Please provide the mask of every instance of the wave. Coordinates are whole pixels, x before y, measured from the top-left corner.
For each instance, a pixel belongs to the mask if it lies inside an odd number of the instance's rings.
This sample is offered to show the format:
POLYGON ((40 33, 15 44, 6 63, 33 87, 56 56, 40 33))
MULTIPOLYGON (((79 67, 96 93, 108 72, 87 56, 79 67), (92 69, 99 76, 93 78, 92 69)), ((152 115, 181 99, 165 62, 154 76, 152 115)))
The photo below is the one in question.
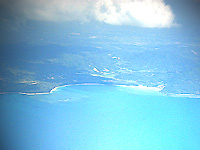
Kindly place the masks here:
MULTIPOLYGON (((52 93, 56 91, 58 91, 59 88, 70 86, 86 85, 88 86, 91 85, 103 85, 105 84, 91 83, 84 83, 80 84, 71 84, 63 85, 55 87, 48 92, 43 92, 45 93, 41 92, 34 92, 36 93, 32 92, 21 92, 18 94, 27 95, 44 95, 52 93)), ((4 93, 0 93, 1 94, 6 94, 4 93)))
POLYGON ((156 87, 150 87, 141 85, 137 86, 130 86, 122 85, 117 85, 117 86, 122 88, 120 89, 121 91, 123 87, 123 90, 125 90, 130 93, 134 94, 145 95, 158 95, 162 96, 177 97, 193 98, 200 98, 200 95, 198 94, 181 94, 169 93, 165 93, 161 91, 163 90, 165 86, 163 85, 159 85, 156 87))
MULTIPOLYGON (((132 94, 143 95, 154 95, 161 96, 178 97, 196 98, 200 98, 200 95, 198 94, 181 94, 171 93, 163 92, 163 89, 166 87, 163 85, 159 85, 155 87, 151 87, 142 85, 133 86, 129 85, 113 85, 113 87, 117 87, 117 90, 124 91, 132 94)), ((84 83, 82 84, 71 84, 63 85, 55 87, 48 92, 43 93, 41 92, 32 93, 26 92, 28 93, 24 92, 18 93, 19 94, 30 96, 39 95, 46 95, 51 94, 57 91, 58 91, 59 88, 70 86, 89 86, 98 85, 107 86, 103 84, 93 83, 84 83)), ((69 101, 68 97, 67 99, 61 100, 60 99, 60 103, 61 101, 65 102, 69 101)), ((6 94, 4 93, 0 93, 1 94, 6 94)))
POLYGON ((58 88, 69 86, 71 85, 61 85, 63 86, 59 86, 52 88, 54 89, 51 89, 49 93, 51 93, 58 90, 58 88))
POLYGON ((119 90, 125 90, 129 93, 141 95, 164 95, 164 94, 160 92, 164 89, 165 86, 163 85, 159 85, 156 87, 150 87, 142 85, 134 86, 121 85, 117 85, 119 88, 119 90))
POLYGON ((200 98, 200 95, 198 94, 199 95, 195 94, 174 94, 171 93, 167 94, 168 96, 173 97, 181 97, 194 98, 200 98))

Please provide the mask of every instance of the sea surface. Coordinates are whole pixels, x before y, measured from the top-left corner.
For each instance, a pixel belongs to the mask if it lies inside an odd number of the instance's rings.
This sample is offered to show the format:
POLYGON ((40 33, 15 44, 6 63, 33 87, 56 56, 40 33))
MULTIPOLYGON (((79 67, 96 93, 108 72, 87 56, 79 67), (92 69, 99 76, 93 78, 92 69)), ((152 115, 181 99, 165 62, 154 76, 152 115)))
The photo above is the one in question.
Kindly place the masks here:
POLYGON ((0 95, 0 119, 1 123, 0 127, 1 137, 0 135, 1 145, 0 149, 5 150, 151 150, 200 150, 200 98, 174 97, 165 95, 153 88, 138 88, 119 86, 97 85, 73 85, 71 86, 64 86, 54 89, 48 94, 32 94, 28 93, 24 94, 10 93, 0 95))

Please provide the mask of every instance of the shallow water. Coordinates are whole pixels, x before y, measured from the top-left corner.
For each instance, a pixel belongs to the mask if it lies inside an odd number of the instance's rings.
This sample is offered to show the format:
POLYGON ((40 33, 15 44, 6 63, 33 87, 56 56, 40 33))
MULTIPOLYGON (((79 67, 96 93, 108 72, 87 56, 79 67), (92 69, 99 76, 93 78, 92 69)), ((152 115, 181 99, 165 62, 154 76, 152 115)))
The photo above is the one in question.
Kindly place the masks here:
POLYGON ((171 97, 165 96, 154 91, 150 92, 140 91, 136 91, 133 89, 114 86, 98 85, 75 85, 71 86, 61 87, 49 94, 39 95, 6 94, 0 95, 1 117, 1 135, 2 147, 5 149, 14 150, 18 149, 23 150, 45 150, 43 149, 53 150, 57 149, 62 150, 112 150, 110 149, 119 150, 135 150, 164 149, 168 150, 191 149, 200 149, 200 108, 200 104, 199 99, 179 97, 171 97))

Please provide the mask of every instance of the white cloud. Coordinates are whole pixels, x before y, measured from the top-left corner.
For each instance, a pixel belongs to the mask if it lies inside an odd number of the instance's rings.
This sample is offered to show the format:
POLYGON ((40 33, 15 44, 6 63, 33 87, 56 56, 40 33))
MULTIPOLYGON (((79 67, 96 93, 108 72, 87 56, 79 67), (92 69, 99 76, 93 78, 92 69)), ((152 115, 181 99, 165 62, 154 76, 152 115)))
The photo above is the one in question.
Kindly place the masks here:
POLYGON ((82 0, 18 0, 17 3, 11 0, 7 4, 14 14, 19 14, 24 17, 28 19, 36 20, 55 21, 71 21, 76 20, 85 22, 86 21, 94 20, 114 25, 128 25, 148 27, 168 27, 173 26, 174 16, 170 7, 165 4, 163 0, 86 0, 88 1, 82 0))
POLYGON ((105 22, 110 24, 121 25, 138 25, 146 27, 169 27, 173 25, 174 16, 169 6, 165 4, 162 0, 120 0, 116 1, 112 0, 100 0, 96 5, 96 10, 95 12, 97 20, 105 22))
POLYGON ((54 21, 71 21, 75 20, 88 21, 90 18, 90 16, 92 9, 89 7, 94 3, 92 2, 77 0, 31 0, 19 0, 19 2, 17 6, 25 17, 29 19, 37 20, 54 21))

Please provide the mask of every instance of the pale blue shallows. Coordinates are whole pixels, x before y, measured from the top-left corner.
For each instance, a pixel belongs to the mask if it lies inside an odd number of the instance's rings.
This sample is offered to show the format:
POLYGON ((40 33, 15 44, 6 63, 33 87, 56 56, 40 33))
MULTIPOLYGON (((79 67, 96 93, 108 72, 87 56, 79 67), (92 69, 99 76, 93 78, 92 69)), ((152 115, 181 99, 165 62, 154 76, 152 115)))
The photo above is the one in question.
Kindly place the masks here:
POLYGON ((169 97, 159 94, 146 94, 140 91, 138 93, 115 86, 97 85, 75 85, 71 86, 61 87, 49 94, 43 95, 32 95, 6 94, 0 95, 1 113, 1 133, 2 148, 10 150, 152 150, 196 150, 200 149, 200 103, 199 99, 186 98, 180 97, 169 97))

